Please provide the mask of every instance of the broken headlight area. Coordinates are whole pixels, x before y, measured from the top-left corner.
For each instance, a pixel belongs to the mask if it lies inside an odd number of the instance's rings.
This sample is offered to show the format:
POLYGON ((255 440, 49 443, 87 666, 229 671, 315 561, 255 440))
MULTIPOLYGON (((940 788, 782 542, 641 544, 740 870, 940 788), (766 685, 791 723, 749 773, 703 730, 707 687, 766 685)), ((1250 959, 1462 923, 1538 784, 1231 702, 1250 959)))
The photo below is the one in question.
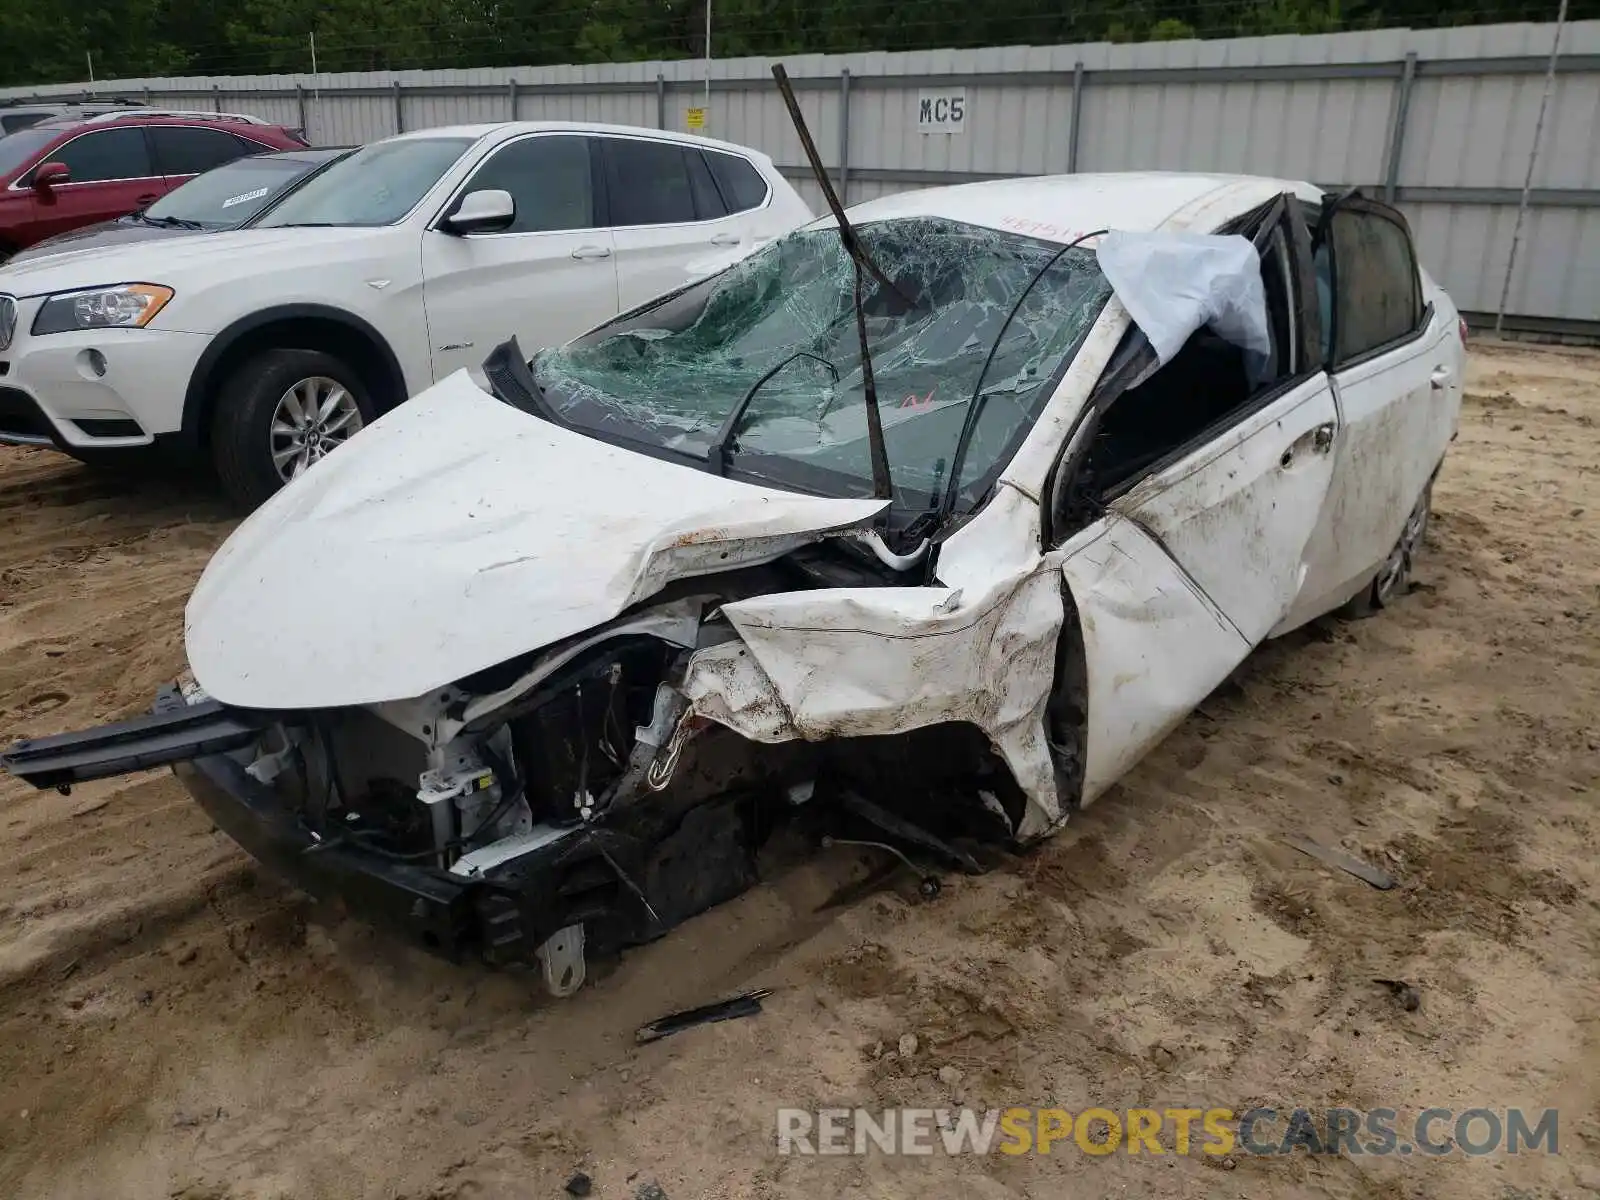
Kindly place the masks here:
MULTIPOLYGON (((552 991, 563 995, 582 982, 584 958, 645 941, 753 886, 765 862, 826 837, 892 846, 910 859, 979 869, 964 841, 1002 838, 1009 818, 969 799, 980 791, 1004 790, 1005 772, 995 764, 992 780, 951 774, 951 748, 980 767, 988 766, 984 741, 930 729, 905 737, 766 744, 750 740, 694 712, 681 688, 695 650, 648 636, 627 635, 591 646, 530 689, 431 748, 367 709, 335 712, 305 723, 281 725, 264 736, 246 773, 276 772, 272 786, 318 844, 312 855, 340 849, 386 863, 424 866, 470 886, 474 924, 453 940, 495 963, 538 962, 552 991)), ((476 687, 516 690, 500 670, 443 695, 428 729, 450 728, 471 710, 476 687)), ((711 620, 700 631, 712 640, 726 634, 711 620)))
POLYGON ((683 920, 732 898, 825 841, 876 845, 919 868, 979 870, 983 846, 1004 843, 1020 818, 1022 795, 978 728, 950 722, 899 735, 755 741, 705 715, 691 700, 698 655, 738 648, 738 638, 718 610, 723 597, 706 595, 657 602, 589 633, 404 703, 270 714, 221 707, 197 690, 168 689, 141 737, 139 722, 19 747, 7 758, 8 769, 45 787, 169 761, 216 823, 274 871, 316 896, 339 896, 356 915, 387 923, 449 956, 478 955, 495 965, 534 964, 554 994, 567 995, 583 983, 586 959, 658 937, 683 920))

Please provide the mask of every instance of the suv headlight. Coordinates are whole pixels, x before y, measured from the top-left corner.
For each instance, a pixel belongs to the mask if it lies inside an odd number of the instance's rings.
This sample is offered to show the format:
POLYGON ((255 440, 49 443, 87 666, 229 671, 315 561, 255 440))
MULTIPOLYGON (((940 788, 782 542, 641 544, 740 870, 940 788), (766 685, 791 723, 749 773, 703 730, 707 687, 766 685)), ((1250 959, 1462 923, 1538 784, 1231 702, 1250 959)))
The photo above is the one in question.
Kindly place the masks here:
POLYGON ((38 311, 32 326, 32 335, 100 328, 138 328, 148 324, 174 295, 174 291, 166 286, 140 283, 62 293, 49 297, 38 311))

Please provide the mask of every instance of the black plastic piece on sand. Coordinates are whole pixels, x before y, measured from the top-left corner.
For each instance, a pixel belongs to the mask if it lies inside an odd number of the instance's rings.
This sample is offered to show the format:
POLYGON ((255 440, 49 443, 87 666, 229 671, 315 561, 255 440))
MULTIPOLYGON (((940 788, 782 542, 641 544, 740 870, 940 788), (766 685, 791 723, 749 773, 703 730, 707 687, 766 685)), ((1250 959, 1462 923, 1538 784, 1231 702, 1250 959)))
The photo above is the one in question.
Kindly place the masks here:
POLYGON ((757 1015, 762 1011, 761 1001, 771 995, 771 990, 762 987, 730 999, 666 1015, 642 1027, 637 1031, 636 1040, 640 1043, 649 1043, 696 1026, 757 1015))

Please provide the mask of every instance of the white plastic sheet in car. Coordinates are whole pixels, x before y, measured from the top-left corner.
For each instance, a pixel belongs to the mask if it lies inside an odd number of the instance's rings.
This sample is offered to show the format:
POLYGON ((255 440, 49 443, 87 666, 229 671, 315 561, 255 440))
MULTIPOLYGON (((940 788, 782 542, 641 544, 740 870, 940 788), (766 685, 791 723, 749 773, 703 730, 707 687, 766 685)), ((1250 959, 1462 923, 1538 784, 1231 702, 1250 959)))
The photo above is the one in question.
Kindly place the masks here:
POLYGON ((1253 379, 1271 356, 1271 344, 1259 253, 1248 239, 1237 235, 1212 235, 1177 232, 1112 232, 1103 237, 1096 248, 1100 268, 1133 321, 1148 339, 1161 365, 1170 361, 1193 333, 1207 325, 1219 336, 1247 351, 1247 366, 1253 379))

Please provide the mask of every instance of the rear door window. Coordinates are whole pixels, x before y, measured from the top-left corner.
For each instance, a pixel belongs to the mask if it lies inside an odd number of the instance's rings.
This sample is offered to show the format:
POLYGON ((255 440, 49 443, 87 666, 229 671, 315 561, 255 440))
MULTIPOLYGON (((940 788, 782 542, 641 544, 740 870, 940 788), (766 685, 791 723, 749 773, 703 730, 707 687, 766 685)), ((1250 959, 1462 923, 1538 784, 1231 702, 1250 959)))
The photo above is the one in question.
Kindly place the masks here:
POLYGON ((729 208, 724 202, 702 153, 696 150, 686 149, 685 159, 689 172, 691 188, 698 217, 703 220, 720 218, 728 214, 729 208))
POLYGON ((259 152, 263 147, 249 148, 250 144, 224 131, 192 127, 156 127, 149 130, 159 172, 167 176, 186 176, 199 174, 253 152, 259 152))
POLYGON ((1331 322, 1325 316, 1325 335, 1332 345, 1335 368, 1409 336, 1419 328, 1423 314, 1419 271, 1408 230, 1399 214, 1369 202, 1343 204, 1335 209, 1314 258, 1320 286, 1331 292, 1331 322))
POLYGON ((699 218, 684 148, 676 143, 624 138, 608 138, 604 140, 606 163, 611 226, 634 226, 693 222, 699 218))
POLYGON ((70 171, 70 183, 76 184, 147 178, 158 174, 153 165, 144 129, 137 127, 123 127, 84 134, 48 155, 49 161, 63 163, 70 171))

